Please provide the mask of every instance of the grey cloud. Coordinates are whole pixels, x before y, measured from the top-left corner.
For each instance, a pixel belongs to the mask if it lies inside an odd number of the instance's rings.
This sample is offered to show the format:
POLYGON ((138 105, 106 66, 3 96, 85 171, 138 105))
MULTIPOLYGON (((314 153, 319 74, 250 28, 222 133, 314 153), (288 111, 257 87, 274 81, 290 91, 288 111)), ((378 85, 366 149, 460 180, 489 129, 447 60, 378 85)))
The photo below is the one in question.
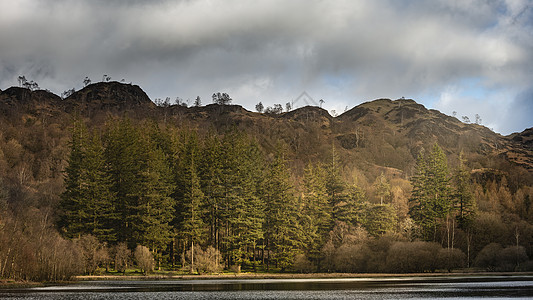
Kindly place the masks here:
MULTIPOLYGON (((0 13, 0 88, 15 84, 17 75, 25 74, 57 93, 72 87, 79 87, 85 75, 97 80, 105 73, 119 80, 124 78, 142 86, 152 98, 174 97, 193 98, 200 94, 205 100, 214 91, 223 90, 233 93, 233 99, 251 109, 259 99, 268 105, 295 97, 305 90, 327 100, 326 105, 339 110, 339 105, 357 105, 360 101, 380 97, 420 97, 432 95, 433 99, 419 98, 415 99, 430 106, 448 86, 459 84, 464 78, 479 78, 489 90, 506 89, 514 96, 499 105, 510 105, 515 95, 529 88, 533 68, 531 6, 527 1, 378 1, 306 1, 302 0, 282 1, 207 1, 146 1, 65 1, 26 0, 9 2, 0 13)), ((525 120, 517 126, 524 127, 529 120, 525 120)))

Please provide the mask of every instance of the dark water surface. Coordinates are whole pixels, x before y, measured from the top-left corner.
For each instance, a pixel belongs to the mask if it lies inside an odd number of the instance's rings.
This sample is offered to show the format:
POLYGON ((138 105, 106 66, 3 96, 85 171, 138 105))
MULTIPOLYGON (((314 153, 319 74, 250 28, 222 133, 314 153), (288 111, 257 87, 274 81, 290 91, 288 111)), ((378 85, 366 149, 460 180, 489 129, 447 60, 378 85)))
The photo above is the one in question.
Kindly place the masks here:
POLYGON ((365 278, 307 279, 253 279, 187 280, 127 281, 90 281, 73 284, 19 289, 10 289, 0 290, 0 299, 118 299, 156 299, 160 300, 171 299, 479 299, 483 298, 500 299, 533 299, 533 276, 452 276, 448 277, 411 277, 365 278))

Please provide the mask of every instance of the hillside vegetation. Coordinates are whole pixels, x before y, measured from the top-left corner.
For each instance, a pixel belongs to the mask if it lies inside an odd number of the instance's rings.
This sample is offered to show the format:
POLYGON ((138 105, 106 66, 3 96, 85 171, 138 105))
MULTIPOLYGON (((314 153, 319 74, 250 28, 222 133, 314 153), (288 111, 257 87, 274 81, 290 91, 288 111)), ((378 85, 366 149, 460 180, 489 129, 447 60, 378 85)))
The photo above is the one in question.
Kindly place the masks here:
POLYGON ((155 105, 138 86, 113 82, 102 82, 89 85, 63 99, 49 92, 12 87, 0 93, 0 278, 23 280, 62 280, 78 274, 93 274, 99 267, 122 272, 134 263, 146 272, 155 268, 205 273, 227 270, 326 272, 418 272, 474 267, 490 270, 531 270, 533 254, 533 152, 530 129, 504 137, 479 124, 467 124, 407 99, 381 99, 361 104, 335 118, 319 107, 305 107, 286 112, 270 110, 266 113, 251 112, 230 103, 189 106, 159 102, 155 105))

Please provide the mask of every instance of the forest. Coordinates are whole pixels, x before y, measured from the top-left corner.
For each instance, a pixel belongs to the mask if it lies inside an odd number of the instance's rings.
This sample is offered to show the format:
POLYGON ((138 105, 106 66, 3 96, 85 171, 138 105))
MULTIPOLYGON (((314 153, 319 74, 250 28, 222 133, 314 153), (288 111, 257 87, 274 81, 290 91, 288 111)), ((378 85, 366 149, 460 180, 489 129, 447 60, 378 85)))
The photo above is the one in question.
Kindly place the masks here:
POLYGON ((265 147, 259 138, 237 127, 200 129, 147 118, 137 119, 126 116, 109 116, 100 124, 77 115, 61 124, 30 118, 4 124, 0 144, 0 245, 0 279, 47 281, 65 280, 81 274, 124 273, 129 269, 138 268, 144 273, 155 271, 172 271, 196 274, 227 272, 311 272, 395 273, 449 271, 462 269, 493 271, 533 271, 533 209, 531 205, 533 190, 524 176, 524 183, 508 182, 504 172, 479 175, 465 154, 447 152, 436 142, 419 147, 413 171, 408 175, 398 175, 386 168, 375 168, 366 175, 348 168, 337 142, 326 144, 324 154, 307 160, 302 167, 295 163, 294 147, 281 138, 271 147, 265 147))

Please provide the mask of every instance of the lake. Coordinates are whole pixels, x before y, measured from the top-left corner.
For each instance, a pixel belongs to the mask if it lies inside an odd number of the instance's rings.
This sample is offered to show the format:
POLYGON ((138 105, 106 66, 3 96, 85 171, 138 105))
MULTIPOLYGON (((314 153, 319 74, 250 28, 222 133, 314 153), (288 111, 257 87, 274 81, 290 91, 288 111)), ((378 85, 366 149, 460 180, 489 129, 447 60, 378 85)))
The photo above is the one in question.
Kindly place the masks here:
POLYGON ((438 277, 392 277, 313 279, 226 279, 204 280, 158 280, 136 281, 87 281, 65 285, 53 285, 41 287, 10 289, 0 289, 0 299, 79 299, 83 300, 96 299, 156 299, 160 300, 173 299, 338 299, 478 299, 482 298, 501 299, 531 299, 533 295, 533 276, 440 276, 438 277))

